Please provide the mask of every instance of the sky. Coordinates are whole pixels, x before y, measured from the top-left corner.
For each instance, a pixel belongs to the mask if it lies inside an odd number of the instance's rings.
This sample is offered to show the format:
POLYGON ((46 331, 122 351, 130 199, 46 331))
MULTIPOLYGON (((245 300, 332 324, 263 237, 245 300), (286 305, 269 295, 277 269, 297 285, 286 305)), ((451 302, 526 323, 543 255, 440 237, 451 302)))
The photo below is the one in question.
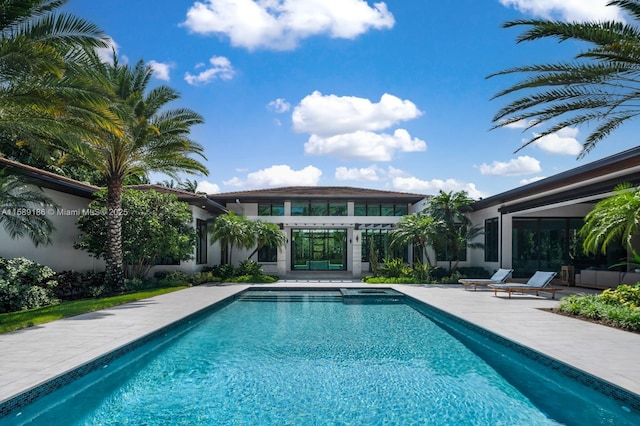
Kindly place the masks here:
MULTIPOLYGON (((465 190, 474 199, 485 198, 634 147, 634 122, 626 124, 603 141, 583 159, 577 158, 589 128, 566 128, 518 151, 522 144, 537 131, 516 126, 491 130, 493 117, 510 98, 491 99, 523 76, 486 76, 516 66, 570 60, 584 47, 575 42, 538 41, 519 44, 515 40, 522 29, 501 27, 505 22, 519 19, 542 18, 569 21, 625 20, 619 9, 605 6, 608 0, 388 0, 381 2, 358 0, 69 0, 63 10, 96 23, 111 39, 120 59, 133 65, 141 60, 154 69, 152 86, 165 84, 179 91, 181 98, 166 105, 170 108, 188 107, 202 115, 206 123, 193 127, 191 138, 204 146, 209 176, 182 176, 199 182, 198 189, 209 194, 289 186, 346 186, 426 194, 465 190)), ((153 184, 167 177, 151 176, 153 184)))

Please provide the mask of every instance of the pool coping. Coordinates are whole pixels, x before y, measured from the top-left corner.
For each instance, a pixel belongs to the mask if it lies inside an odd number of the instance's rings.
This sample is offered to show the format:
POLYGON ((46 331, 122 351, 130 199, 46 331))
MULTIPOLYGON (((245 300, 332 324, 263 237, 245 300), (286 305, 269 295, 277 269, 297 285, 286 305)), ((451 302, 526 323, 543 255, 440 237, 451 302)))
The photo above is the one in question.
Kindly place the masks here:
MULTIPOLYGON (((35 377, 31 384, 9 395, 0 394, 0 418, 37 398, 58 388, 79 376, 98 367, 112 359, 197 316, 210 312, 234 300, 237 295, 249 288, 307 288, 311 289, 330 288, 371 288, 371 285, 356 282, 340 283, 290 284, 217 286, 211 285, 200 286, 150 299, 141 307, 149 313, 158 304, 168 307, 181 294, 183 302, 188 301, 186 309, 176 309, 173 316, 121 341, 117 345, 109 344, 110 350, 98 351, 84 350, 84 360, 74 359, 75 365, 44 378, 35 377)), ((633 408, 640 409, 640 395, 624 383, 616 383, 615 376, 572 364, 561 354, 551 354, 539 345, 518 341, 518 337, 500 330, 486 326, 486 321, 478 321, 482 303, 503 307, 503 313, 490 308, 500 322, 504 322, 504 314, 521 316, 536 316, 541 313, 540 308, 546 308, 558 302, 538 297, 502 300, 484 292, 468 292, 457 286, 379 285, 379 289, 390 288, 441 312, 457 321, 464 321, 482 332, 495 336, 503 342, 521 347, 552 361, 551 368, 568 368, 581 374, 578 379, 587 385, 595 377, 605 385, 604 393, 622 400, 628 400, 631 396, 633 408), (433 297, 443 295, 442 289, 448 293, 447 297, 433 297), (465 311, 464 306, 476 306, 465 311), (475 310, 476 321, 472 318, 475 310), (622 396, 617 390, 623 391, 622 396)), ((34 330, 52 328, 44 326, 0 335, 0 343, 10 340, 19 343, 21 336, 35 333, 34 330), (9 335, 11 339, 2 338, 9 335)), ((546 313, 564 325, 569 324, 580 333, 586 323, 572 318, 558 319, 558 315, 546 313)), ((640 348, 640 335, 619 331, 635 343, 630 349, 640 348)), ((127 304, 98 312, 121 314, 127 312, 127 304)), ((601 333, 611 334, 611 328, 592 324, 601 333)), ((640 375, 632 380, 640 390, 640 375)), ((59 325, 69 324, 70 319, 53 322, 59 325)), ((0 362, 7 351, 3 346, 0 352, 0 362)), ((538 328, 545 327, 536 319, 538 328)), ((0 384, 4 376, 0 370, 0 384)), ((594 329, 589 326, 589 333, 594 329)))

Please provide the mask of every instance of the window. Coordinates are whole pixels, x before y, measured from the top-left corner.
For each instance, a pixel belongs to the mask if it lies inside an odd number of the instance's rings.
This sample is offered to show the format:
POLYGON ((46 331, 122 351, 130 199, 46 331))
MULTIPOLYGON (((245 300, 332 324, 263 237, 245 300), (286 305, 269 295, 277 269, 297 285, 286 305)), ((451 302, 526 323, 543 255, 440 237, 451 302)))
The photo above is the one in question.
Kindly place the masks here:
POLYGON ((258 251, 258 262, 277 262, 277 255, 278 251, 277 247, 273 247, 265 246, 258 251))
POLYGON ((408 247, 398 248, 392 250, 390 247, 390 238, 388 230, 364 230, 362 233, 362 241, 361 260, 364 262, 370 262, 370 256, 373 249, 377 255, 379 265, 383 263, 384 259, 393 258, 399 258, 406 262, 408 261, 408 247))
POLYGON ((329 205, 329 215, 332 216, 347 216, 347 203, 342 203, 330 202, 329 205))
POLYGON ((316 201, 311 202, 307 201, 301 202, 292 202, 291 215, 294 216, 347 216, 347 202, 338 202, 316 201))
POLYGON ((354 203, 354 216, 403 216, 408 214, 408 204, 379 203, 354 203))
POLYGON ((284 216, 284 203, 258 203, 258 216, 284 216))
POLYGON ((294 216, 308 216, 309 214, 309 203, 307 202, 292 202, 291 209, 291 215, 294 216))
POLYGON ((207 238, 207 224, 204 220, 196 219, 196 231, 197 235, 196 250, 196 264, 205 264, 208 262, 207 257, 207 247, 208 243, 207 238))
POLYGON ((310 204, 310 209, 312 217, 313 216, 328 216, 329 211, 327 202, 315 202, 310 204))
POLYGON ((484 260, 487 262, 498 262, 499 239, 498 218, 486 219, 484 225, 484 233, 485 239, 484 244, 485 256, 484 260))

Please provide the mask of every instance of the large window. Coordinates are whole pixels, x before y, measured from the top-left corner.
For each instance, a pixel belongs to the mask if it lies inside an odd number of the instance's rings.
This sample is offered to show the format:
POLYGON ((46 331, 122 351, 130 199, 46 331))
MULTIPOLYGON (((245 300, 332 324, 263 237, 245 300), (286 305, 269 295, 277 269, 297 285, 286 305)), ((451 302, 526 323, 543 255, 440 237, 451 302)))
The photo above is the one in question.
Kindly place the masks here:
POLYGON ((355 203, 354 208, 354 216, 404 216, 408 214, 408 204, 381 203, 355 203))
POLYGON ((347 216, 347 203, 345 202, 310 201, 292 202, 291 207, 291 216, 347 216))
POLYGON ((346 239, 347 231, 344 229, 292 229, 292 259, 291 270, 346 270, 347 243, 346 239))
POLYGON ((284 203, 258 203, 258 216, 284 216, 284 203))
POLYGON ((553 271, 560 271, 562 265, 573 265, 578 269, 595 267, 605 269, 617 262, 627 254, 621 244, 610 244, 606 255, 597 254, 593 255, 586 255, 582 249, 582 240, 578 232, 584 223, 582 218, 514 218, 512 230, 512 263, 515 277, 530 277, 536 270, 553 271))
POLYGON ((495 218, 487 219, 484 223, 484 260, 487 262, 498 262, 499 258, 499 221, 497 217, 495 218))
POLYGON ((382 263, 384 259, 399 258, 403 259, 403 261, 408 262, 408 247, 390 249, 390 239, 389 230, 364 230, 362 233, 362 243, 361 258, 362 262, 371 262, 370 258, 373 250, 378 258, 378 262, 382 263))
POLYGON ((196 219, 196 231, 197 235, 196 250, 196 264, 205 264, 208 262, 207 255, 207 248, 208 244, 207 233, 207 224, 204 220, 196 219))

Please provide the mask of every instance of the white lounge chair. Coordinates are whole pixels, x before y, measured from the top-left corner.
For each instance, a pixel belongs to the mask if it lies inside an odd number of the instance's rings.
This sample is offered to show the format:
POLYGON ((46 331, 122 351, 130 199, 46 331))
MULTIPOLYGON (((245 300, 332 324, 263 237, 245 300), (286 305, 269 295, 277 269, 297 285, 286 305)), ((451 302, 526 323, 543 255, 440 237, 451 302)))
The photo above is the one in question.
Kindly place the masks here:
POLYGON ((509 298, 511 298, 511 294, 515 292, 525 293, 526 292, 535 292, 536 296, 538 296, 540 292, 547 292, 552 294, 552 299, 555 299, 555 292, 562 290, 561 288, 555 288, 547 286, 555 276, 557 272, 550 272, 536 271, 534 275, 525 283, 513 283, 493 284, 489 284, 488 287, 494 290, 494 295, 497 296, 497 292, 500 291, 508 292, 509 298))
POLYGON ((490 284, 495 284, 504 283, 511 275, 514 269, 505 269, 499 268, 489 279, 472 278, 468 278, 460 279, 459 283, 463 284, 465 291, 469 286, 473 286, 475 292, 477 290, 477 286, 486 286, 490 284))

